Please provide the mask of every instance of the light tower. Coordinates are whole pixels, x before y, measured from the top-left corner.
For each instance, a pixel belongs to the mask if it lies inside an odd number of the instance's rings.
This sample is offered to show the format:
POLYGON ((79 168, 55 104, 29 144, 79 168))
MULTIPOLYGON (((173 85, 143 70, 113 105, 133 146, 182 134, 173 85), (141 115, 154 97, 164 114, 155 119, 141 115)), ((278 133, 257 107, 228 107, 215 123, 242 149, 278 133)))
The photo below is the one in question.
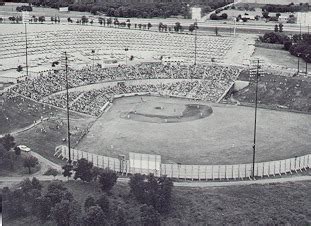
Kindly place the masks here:
POLYGON ((256 84, 255 93, 255 108, 254 125, 253 144, 252 148, 253 148, 252 167, 252 177, 254 180, 255 176, 255 164, 256 152, 256 148, 257 122, 257 117, 258 99, 258 85, 259 77, 262 73, 262 66, 264 62, 265 61, 261 60, 258 58, 259 59, 251 60, 250 65, 250 75, 251 79, 255 77, 255 86, 256 84))

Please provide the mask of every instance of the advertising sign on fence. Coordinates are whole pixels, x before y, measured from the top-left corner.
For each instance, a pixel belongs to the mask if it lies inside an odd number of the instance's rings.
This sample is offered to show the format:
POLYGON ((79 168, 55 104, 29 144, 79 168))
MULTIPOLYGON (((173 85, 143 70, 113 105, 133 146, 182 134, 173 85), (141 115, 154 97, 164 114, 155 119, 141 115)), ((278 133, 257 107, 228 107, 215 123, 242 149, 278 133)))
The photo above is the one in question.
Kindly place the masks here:
POLYGON ((147 174, 152 173, 157 176, 160 176, 161 164, 161 156, 159 155, 155 155, 145 154, 130 152, 129 155, 130 172, 133 174, 135 173, 139 173, 149 175, 147 174))

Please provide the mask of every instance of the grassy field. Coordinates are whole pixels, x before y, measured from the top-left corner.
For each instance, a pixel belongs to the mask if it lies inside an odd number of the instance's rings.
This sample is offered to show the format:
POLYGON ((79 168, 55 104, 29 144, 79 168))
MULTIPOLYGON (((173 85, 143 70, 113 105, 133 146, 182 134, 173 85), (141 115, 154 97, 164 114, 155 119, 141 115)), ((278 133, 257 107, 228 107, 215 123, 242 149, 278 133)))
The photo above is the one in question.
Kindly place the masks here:
MULTIPOLYGON (((65 119, 51 119, 27 131, 15 135, 15 139, 17 144, 21 144, 25 145, 29 147, 34 151, 40 154, 46 158, 54 162, 61 163, 63 162, 54 156, 55 151, 55 147, 62 144, 67 145, 67 141, 62 140, 67 138, 67 124, 65 119)), ((71 120, 71 143, 74 148, 77 142, 84 132, 87 127, 94 119, 90 117, 79 117, 81 118, 71 120)))
MULTIPOLYGON (((288 51, 275 49, 270 49, 266 48, 256 47, 253 56, 255 58, 259 58, 264 60, 265 64, 267 64, 278 65, 286 68, 290 68, 297 69, 298 65, 298 58, 290 54, 288 51)), ((300 59, 300 71, 305 72, 305 61, 302 59, 300 59)), ((311 65, 309 62, 308 65, 308 69, 310 69, 311 71, 311 65)))
MULTIPOLYGON (((274 74, 268 73, 260 76, 259 80, 258 93, 258 100, 260 105, 265 105, 270 108, 291 110, 310 113, 311 111, 310 103, 311 97, 311 78, 295 77, 291 77, 279 76, 274 74)), ((251 104, 253 105, 255 101, 255 91, 256 87, 253 77, 251 80, 249 77, 249 72, 243 71, 237 80, 250 81, 250 85, 239 91, 234 94, 234 98, 242 103, 251 104)))
MULTIPOLYGON (((13 168, 9 168, 11 167, 9 165, 3 166, 1 164, 0 169, 0 178, 1 176, 8 177, 21 176, 25 176, 29 175, 28 168, 26 168, 23 166, 24 158, 29 155, 23 152, 22 151, 21 156, 19 156, 14 159, 13 168)), ((38 165, 30 170, 32 174, 40 170, 40 165, 38 165)), ((0 186, 1 188, 1 184, 0 186)))
MULTIPOLYGON (((140 102, 140 97, 131 97, 116 100, 109 112, 105 113, 93 126, 88 134, 78 145, 77 149, 92 152, 103 155, 116 156, 130 152, 146 153, 153 154, 160 154, 162 158, 162 162, 172 162, 188 164, 229 164, 248 163, 252 161, 253 125, 254 123, 254 108, 237 106, 214 104, 210 104, 213 110, 212 115, 206 118, 182 123, 155 123, 141 122, 120 118, 123 113, 130 111, 140 102)), ((311 129, 311 124, 310 115, 299 114, 269 110, 259 109, 258 114, 257 153, 256 160, 261 161, 278 160, 311 153, 308 147, 311 143, 309 136, 311 129)), ((153 97, 144 97, 144 101, 153 101, 158 102, 188 104, 188 100, 153 97)))
POLYGON ((0 96, 0 134, 8 133, 13 132, 26 127, 41 119, 41 118, 51 117, 56 115, 60 115, 65 118, 65 111, 56 108, 41 104, 35 102, 21 97, 16 97, 12 99, 4 96, 0 96))
MULTIPOLYGON (((213 225, 235 224, 240 225, 252 225, 256 224, 263 225, 276 225, 280 224, 295 225, 307 225, 311 223, 311 214, 310 210, 311 206, 310 192, 311 181, 301 182, 277 184, 255 185, 221 187, 199 188, 191 188, 175 187, 173 191, 172 206, 171 210, 167 215, 161 216, 161 222, 165 225, 200 225, 204 224, 213 225)), ((123 183, 118 183, 113 189, 109 197, 110 205, 113 209, 121 205, 126 211, 127 218, 130 225, 139 225, 140 217, 140 204, 129 195, 129 188, 127 184, 123 183)), ((85 183, 78 181, 71 181, 64 184, 74 195, 75 199, 83 206, 84 202, 88 195, 95 197, 99 197, 101 192, 98 188, 91 184, 85 183)), ((25 218, 12 220, 4 219, 5 225, 30 225, 35 226, 40 225, 53 225, 53 221, 43 224, 34 217, 29 216, 25 218)), ((48 182, 44 182, 45 188, 48 182)))

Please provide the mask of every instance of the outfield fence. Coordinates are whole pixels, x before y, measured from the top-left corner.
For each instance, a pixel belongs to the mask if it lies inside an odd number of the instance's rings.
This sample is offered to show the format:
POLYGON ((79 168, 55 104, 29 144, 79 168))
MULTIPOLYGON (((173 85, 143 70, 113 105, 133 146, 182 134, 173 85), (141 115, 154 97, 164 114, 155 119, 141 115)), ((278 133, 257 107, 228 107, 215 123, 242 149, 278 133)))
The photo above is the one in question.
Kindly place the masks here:
MULTIPOLYGON (((125 156, 120 156, 120 158, 115 158, 103 156, 74 149, 71 149, 71 159, 75 164, 79 159, 84 158, 93 163, 94 166, 101 168, 110 168, 110 169, 125 175, 138 173, 145 174, 153 173, 157 176, 166 175, 171 178, 190 180, 217 180, 244 179, 251 178, 252 174, 252 163, 244 164, 222 165, 195 165, 171 164, 161 163, 161 157, 158 155, 151 155, 135 153, 130 154, 130 158, 125 160, 125 156), (132 156, 137 156, 133 158, 132 156)), ((311 167, 311 154, 302 156, 283 160, 255 163, 254 175, 257 177, 267 177, 280 175, 291 174, 300 171, 306 170, 311 167)), ((68 159, 69 153, 67 147, 62 145, 57 147, 54 155, 59 158, 68 159)))

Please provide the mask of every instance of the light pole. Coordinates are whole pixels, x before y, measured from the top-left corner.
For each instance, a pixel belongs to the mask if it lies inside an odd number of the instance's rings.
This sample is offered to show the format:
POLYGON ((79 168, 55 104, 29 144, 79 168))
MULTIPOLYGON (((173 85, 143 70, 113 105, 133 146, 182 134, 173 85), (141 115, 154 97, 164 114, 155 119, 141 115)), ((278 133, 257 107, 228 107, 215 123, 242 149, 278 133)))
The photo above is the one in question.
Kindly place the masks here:
POLYGON ((261 69, 261 63, 264 61, 260 61, 258 58, 257 60, 253 61, 253 68, 254 66, 256 67, 254 71, 254 69, 250 70, 251 76, 255 74, 256 78, 255 83, 256 83, 255 94, 255 110, 254 125, 254 129, 253 144, 252 149, 253 147, 252 167, 252 178, 255 178, 255 166, 256 148, 256 144, 257 126, 257 117, 258 99, 258 82, 260 73, 259 75, 259 69, 261 69))
POLYGON ((68 61, 67 52, 64 52, 65 73, 66 85, 66 98, 67 116, 67 132, 68 148, 69 160, 68 158, 68 163, 70 166, 72 162, 71 159, 71 154, 70 131, 70 120, 69 103, 69 93, 68 88, 69 90, 68 77, 68 61))
POLYGON ((126 63, 127 66, 127 55, 128 47, 126 47, 125 49, 125 53, 126 63))
POLYGON ((194 25, 195 33, 195 44, 194 42, 195 46, 195 48, 194 55, 195 53, 194 58, 194 65, 196 65, 197 59, 197 30, 198 26, 197 25, 197 20, 194 25))
POLYGON ((28 46, 27 31, 27 23, 25 23, 25 35, 26 47, 25 45, 26 51, 26 76, 28 77, 29 76, 28 65, 28 46))
POLYGON ((94 48, 91 52, 92 52, 93 56, 93 71, 95 67, 94 61, 96 60, 94 58, 95 52, 94 48))
POLYGON ((306 76, 308 73, 308 58, 310 54, 306 54, 305 56, 306 60, 305 58, 306 66, 306 76))
POLYGON ((299 75, 300 69, 300 57, 301 53, 298 53, 297 55, 298 59, 298 63, 297 67, 298 71, 297 70, 297 75, 299 75))

